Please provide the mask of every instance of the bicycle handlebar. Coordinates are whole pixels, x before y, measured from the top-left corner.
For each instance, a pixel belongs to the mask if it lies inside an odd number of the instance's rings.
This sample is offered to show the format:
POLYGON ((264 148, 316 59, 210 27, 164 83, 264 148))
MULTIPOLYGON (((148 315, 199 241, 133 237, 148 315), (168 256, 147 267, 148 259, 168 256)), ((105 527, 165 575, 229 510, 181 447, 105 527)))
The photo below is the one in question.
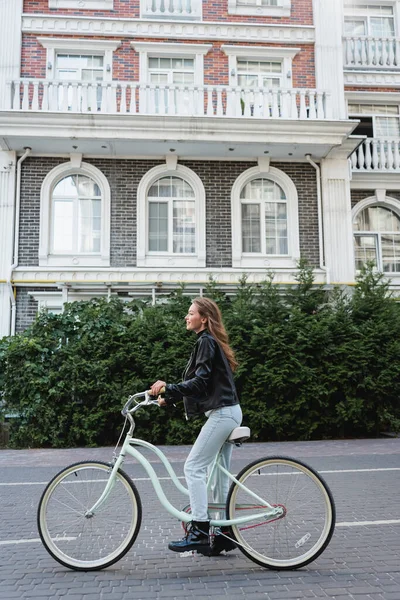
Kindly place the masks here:
POLYGON ((149 390, 145 390, 147 391, 137 393, 129 397, 123 408, 121 412, 124 417, 135 412, 144 406, 148 406, 154 404, 158 405, 158 399, 157 401, 158 396, 152 396, 149 390), (137 402, 136 399, 144 396, 144 400, 140 402, 137 402), (132 409, 131 406, 134 401, 136 404, 132 409))

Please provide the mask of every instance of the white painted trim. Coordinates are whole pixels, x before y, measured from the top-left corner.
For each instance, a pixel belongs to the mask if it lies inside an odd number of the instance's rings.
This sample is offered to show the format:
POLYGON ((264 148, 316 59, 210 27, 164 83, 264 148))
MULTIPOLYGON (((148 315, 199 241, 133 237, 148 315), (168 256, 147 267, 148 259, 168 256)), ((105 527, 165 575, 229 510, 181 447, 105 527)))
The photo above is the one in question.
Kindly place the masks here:
POLYGON ((148 57, 154 57, 165 56, 174 58, 189 57, 194 59, 194 85, 204 85, 204 57, 213 46, 210 44, 197 44, 169 43, 157 42, 153 43, 141 42, 131 42, 131 46, 135 51, 139 53, 139 79, 141 83, 148 84, 149 80, 148 57))
POLYGON ((88 163, 82 162, 78 170, 71 161, 57 166, 48 173, 43 181, 41 189, 39 248, 39 266, 51 265, 68 267, 73 265, 78 266, 103 266, 108 267, 110 263, 110 227, 111 193, 108 181, 102 172, 94 166, 88 163), (63 178, 76 173, 86 175, 96 181, 100 188, 102 197, 101 214, 101 251, 99 255, 86 255, 82 254, 70 255, 51 255, 50 238, 51 224, 50 215, 52 200, 52 193, 56 184, 63 178))
POLYGON ((237 0, 228 0, 228 14, 259 16, 284 17, 289 17, 291 13, 291 0, 279 0, 279 6, 265 6, 257 5, 255 0, 253 5, 238 5, 237 0))
POLYGON ((360 90, 358 91, 345 91, 345 96, 348 104, 354 103, 369 104, 400 104, 400 98, 398 93, 395 89, 390 92, 384 92, 380 91, 374 92, 368 92, 360 90))
POLYGON ((288 58, 293 59, 301 50, 301 48, 295 47, 283 47, 247 46, 229 45, 223 44, 220 49, 228 56, 232 55, 244 58, 263 60, 269 60, 272 58, 288 58))
POLYGON ((42 310, 47 310, 50 312, 55 309, 58 310, 63 308, 63 295, 62 291, 57 292, 55 291, 47 291, 49 292, 41 291, 40 292, 34 291, 28 291, 28 295, 32 297, 38 304, 38 312, 42 310))
POLYGON ((100 54, 104 56, 103 75, 104 81, 112 81, 113 52, 121 46, 121 41, 81 39, 77 39, 38 37, 37 40, 47 51, 46 62, 46 71, 50 77, 55 78, 56 53, 61 52, 77 52, 81 53, 86 51, 100 54), (110 67, 108 71, 108 66, 110 67))
POLYGON ((371 87, 389 87, 400 88, 400 72, 392 72, 356 71, 344 70, 344 85, 355 85, 371 87))
POLYGON ((142 178, 137 189, 137 267, 199 267, 205 267, 206 252, 205 209, 205 190, 202 181, 195 172, 183 165, 177 164, 176 168, 170 169, 166 163, 150 169, 142 178), (180 177, 189 183, 194 190, 196 206, 195 218, 196 228, 196 254, 192 256, 175 254, 149 255, 148 250, 148 226, 147 193, 152 184, 157 180, 168 175, 180 177))
POLYGON ((158 56, 160 52, 169 56, 180 58, 182 56, 192 56, 196 54, 206 55, 212 47, 212 44, 192 44, 174 43, 154 42, 150 43, 146 42, 131 42, 131 46, 138 52, 145 52, 149 54, 149 56, 156 55, 158 56))
MULTIPOLYGON (((400 200, 390 197, 385 194, 384 199, 382 199, 382 194, 377 193, 379 195, 370 196, 358 202, 354 206, 351 211, 352 215, 352 226, 359 213, 361 212, 366 208, 373 206, 381 206, 393 210, 400 218, 400 200)), ((379 190, 380 193, 383 190, 379 190)))
POLYGON ((359 172, 353 171, 352 178, 350 182, 351 190, 360 190, 380 189, 384 187, 389 190, 400 191, 400 180, 399 173, 395 171, 391 173, 383 171, 376 172, 372 171, 368 172, 359 172))
POLYGON ((69 9, 88 10, 113 10, 114 7, 113 0, 49 0, 49 8, 56 9, 61 9, 65 8, 69 9))
POLYGON ((235 181, 232 188, 231 195, 232 235, 232 266, 237 268, 244 267, 260 267, 273 269, 276 267, 295 267, 300 257, 299 234, 298 207, 298 196, 296 187, 290 177, 282 171, 274 167, 270 167, 267 172, 260 171, 260 166, 256 166, 244 171, 235 181), (263 254, 251 255, 242 253, 241 199, 240 201, 240 194, 244 186, 253 179, 259 178, 264 177, 273 181, 283 188, 286 196, 288 211, 288 255, 284 257, 280 256, 275 257, 263 254))
POLYGON ((213 39, 230 41, 235 40, 260 43, 265 42, 292 44, 292 43, 313 43, 315 38, 315 29, 313 25, 273 24, 259 23, 215 22, 162 21, 138 19, 122 19, 99 17, 86 17, 70 15, 52 15, 44 14, 38 15, 24 13, 22 20, 22 31, 32 33, 53 34, 109 36, 122 36, 126 38, 162 38, 204 40, 208 41, 213 39))

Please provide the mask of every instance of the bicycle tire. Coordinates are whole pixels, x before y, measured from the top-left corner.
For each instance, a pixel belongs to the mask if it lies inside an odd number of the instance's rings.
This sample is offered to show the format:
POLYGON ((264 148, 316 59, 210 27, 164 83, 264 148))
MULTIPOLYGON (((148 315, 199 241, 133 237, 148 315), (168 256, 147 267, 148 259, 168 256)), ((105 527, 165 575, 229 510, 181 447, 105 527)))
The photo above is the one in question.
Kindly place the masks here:
MULTIPOLYGON (((246 556, 259 565, 275 570, 289 570, 303 567, 313 561, 326 549, 334 532, 336 515, 334 499, 328 485, 316 470, 299 460, 283 456, 273 456, 256 460, 242 469, 235 479, 272 505, 282 506, 285 510, 282 516, 266 521, 264 516, 245 524, 231 526, 232 534, 239 548, 246 556), (316 496, 315 501, 309 496, 315 492, 316 496), (311 501, 313 508, 312 512, 308 507, 311 501)), ((233 481, 228 494, 226 508, 227 518, 233 519, 244 515, 244 511, 251 510, 257 514, 257 510, 265 511, 265 505, 257 505, 254 499, 233 481)))
POLYGON ((112 467, 109 463, 98 461, 82 461, 71 465, 62 470, 53 477, 44 490, 39 503, 37 515, 37 523, 40 537, 46 549, 55 560, 69 568, 81 571, 94 571, 110 566, 122 558, 129 550, 135 541, 141 525, 142 509, 140 497, 136 487, 128 475, 119 468, 114 485, 107 499, 92 517, 85 516, 85 512, 95 503, 103 491, 112 467))

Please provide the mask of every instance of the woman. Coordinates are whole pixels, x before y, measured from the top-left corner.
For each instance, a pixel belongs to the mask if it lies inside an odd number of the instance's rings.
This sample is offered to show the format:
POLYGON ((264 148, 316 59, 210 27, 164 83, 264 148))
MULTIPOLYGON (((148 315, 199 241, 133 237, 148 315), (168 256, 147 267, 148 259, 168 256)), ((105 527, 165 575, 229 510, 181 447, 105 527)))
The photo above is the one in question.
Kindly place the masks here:
MULTIPOLYGON (((170 405, 183 398, 187 418, 204 414, 207 419, 185 463, 184 470, 189 492, 192 520, 188 527, 188 533, 182 540, 169 543, 169 549, 178 552, 193 550, 206 554, 218 554, 223 550, 232 550, 236 545, 223 535, 215 536, 212 549, 210 548, 207 485, 207 471, 222 446, 222 465, 229 470, 232 446, 226 441, 233 429, 241 424, 242 414, 232 374, 237 365, 233 350, 229 347, 228 337, 222 321, 221 313, 215 302, 206 298, 196 298, 191 305, 186 318, 186 328, 197 333, 197 340, 183 376, 183 382, 176 384, 169 384, 160 380, 151 385, 151 394, 158 395, 165 386, 165 399, 159 398, 159 405, 170 405)), ((213 502, 225 504, 230 479, 218 471, 213 489, 213 502)), ((221 532, 226 534, 227 530, 221 532)))

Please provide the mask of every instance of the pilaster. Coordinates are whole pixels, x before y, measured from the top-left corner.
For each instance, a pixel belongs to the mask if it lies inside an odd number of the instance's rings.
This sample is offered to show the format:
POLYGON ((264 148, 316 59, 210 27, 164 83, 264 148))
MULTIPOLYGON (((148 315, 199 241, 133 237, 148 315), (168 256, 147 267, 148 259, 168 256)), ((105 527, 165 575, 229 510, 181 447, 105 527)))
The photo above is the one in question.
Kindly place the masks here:
POLYGON ((313 0, 314 21, 315 31, 315 64, 316 88, 331 92, 333 119, 346 119, 346 110, 344 94, 343 53, 342 35, 343 19, 343 7, 341 1, 313 0))
POLYGON ((0 151, 0 338, 10 333, 10 299, 9 290, 6 281, 9 276, 11 267, 13 260, 13 251, 14 241, 13 237, 14 227, 14 208, 15 186, 16 156, 15 152, 0 151))
POLYGON ((22 24, 22 16, 23 0, 3 0, 0 4, 0 22, 1 26, 0 47, 0 107, 6 106, 6 96, 8 89, 6 83, 11 80, 20 77, 21 52, 22 24))
POLYGON ((347 158, 331 158, 321 160, 323 222, 325 261, 331 282, 345 284, 354 282, 354 254, 351 209, 350 184, 350 172, 347 158))

